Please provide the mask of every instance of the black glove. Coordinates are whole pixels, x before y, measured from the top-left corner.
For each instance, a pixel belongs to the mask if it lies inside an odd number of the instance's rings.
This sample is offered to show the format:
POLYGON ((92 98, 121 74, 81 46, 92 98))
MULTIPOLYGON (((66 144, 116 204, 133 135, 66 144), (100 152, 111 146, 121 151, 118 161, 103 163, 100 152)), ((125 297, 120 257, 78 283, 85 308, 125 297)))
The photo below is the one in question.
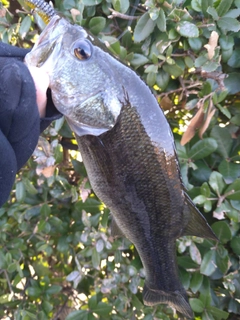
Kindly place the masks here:
POLYGON ((7 200, 13 185, 17 171, 24 165, 32 154, 37 144, 40 133, 54 120, 62 116, 55 107, 52 101, 50 91, 47 92, 48 97, 46 111, 46 117, 40 120, 36 99, 36 92, 34 83, 31 75, 28 69, 23 62, 24 57, 29 50, 13 47, 0 42, 0 206, 7 200))

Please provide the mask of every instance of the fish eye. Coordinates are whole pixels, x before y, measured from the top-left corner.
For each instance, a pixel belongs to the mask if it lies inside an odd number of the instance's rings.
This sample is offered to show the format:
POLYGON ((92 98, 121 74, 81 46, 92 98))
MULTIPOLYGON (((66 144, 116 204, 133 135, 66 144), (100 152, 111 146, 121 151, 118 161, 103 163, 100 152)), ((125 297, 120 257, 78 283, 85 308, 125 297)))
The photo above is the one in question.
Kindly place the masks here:
POLYGON ((75 42, 73 46, 73 51, 76 58, 80 60, 87 60, 91 57, 92 53, 92 47, 91 43, 86 40, 80 40, 76 42, 75 42))

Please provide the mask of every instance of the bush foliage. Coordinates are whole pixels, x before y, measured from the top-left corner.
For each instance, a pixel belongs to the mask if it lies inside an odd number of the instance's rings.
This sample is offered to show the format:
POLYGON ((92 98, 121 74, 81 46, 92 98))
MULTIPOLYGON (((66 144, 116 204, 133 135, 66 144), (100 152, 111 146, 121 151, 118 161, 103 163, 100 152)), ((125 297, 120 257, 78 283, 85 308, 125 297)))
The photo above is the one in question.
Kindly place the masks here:
MULTIPOLYGON (((240 85, 240 0, 149 0, 145 1, 119 0, 55 0, 54 4, 57 11, 69 20, 85 27, 100 38, 118 58, 135 69, 153 90, 167 117, 173 130, 184 182, 189 194, 208 220, 219 239, 219 243, 194 237, 183 237, 177 240, 177 248, 179 271, 182 282, 189 295, 190 303, 197 319, 240 319, 240 283, 239 266, 240 244, 240 101, 239 97, 240 85)), ((141 293, 144 281, 144 271, 134 246, 126 239, 112 239, 109 232, 109 211, 92 191, 73 135, 64 121, 60 119, 45 131, 39 141, 39 146, 33 157, 17 175, 15 185, 9 200, 0 210, 0 319, 30 320, 63 319, 70 320, 119 319, 179 319, 178 315, 165 304, 153 308, 144 306, 141 293)), ((22 47, 32 47, 40 31, 30 11, 11 1, 4 0, 0 6, 0 35, 2 41, 22 47)))

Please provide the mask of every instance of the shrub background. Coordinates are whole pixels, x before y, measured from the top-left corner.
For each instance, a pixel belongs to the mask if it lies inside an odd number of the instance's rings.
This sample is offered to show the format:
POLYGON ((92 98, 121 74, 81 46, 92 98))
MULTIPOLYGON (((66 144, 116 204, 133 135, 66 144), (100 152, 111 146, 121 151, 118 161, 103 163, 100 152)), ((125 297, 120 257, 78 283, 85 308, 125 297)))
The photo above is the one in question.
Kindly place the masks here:
MULTIPOLYGON (((240 319, 240 283, 239 266, 240 244, 240 131, 239 127, 240 121, 240 40, 240 0, 188 0, 184 1, 158 0, 141 1, 119 0, 55 0, 55 9, 69 20, 84 26, 108 45, 111 51, 140 74, 154 92, 166 115, 173 130, 184 183, 192 199, 204 214, 220 240, 218 243, 194 237, 183 237, 177 240, 178 263, 181 280, 188 293, 196 320, 240 319)), ((109 211, 92 191, 73 135, 65 122, 61 118, 45 131, 39 141, 39 146, 34 155, 17 175, 15 185, 9 200, 0 210, 0 319, 33 320, 58 319, 74 320, 117 319, 179 319, 166 304, 151 308, 143 305, 141 292, 144 281, 144 272, 138 255, 133 245, 126 239, 112 239, 109 232, 109 211)), ((4 1, 0 2, 0 36, 2 41, 18 46, 31 48, 40 31, 28 9, 22 9, 18 1, 4 1)))

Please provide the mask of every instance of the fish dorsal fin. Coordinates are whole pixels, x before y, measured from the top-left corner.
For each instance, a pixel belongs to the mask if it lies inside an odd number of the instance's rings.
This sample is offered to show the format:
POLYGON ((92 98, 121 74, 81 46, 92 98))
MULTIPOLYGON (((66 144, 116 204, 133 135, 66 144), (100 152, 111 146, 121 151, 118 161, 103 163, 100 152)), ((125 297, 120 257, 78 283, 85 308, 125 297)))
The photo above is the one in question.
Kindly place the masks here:
POLYGON ((218 239, 204 217, 196 207, 193 203, 189 197, 185 192, 185 194, 184 215, 188 217, 189 221, 187 225, 184 229, 182 233, 182 236, 186 235, 195 236, 203 238, 206 238, 219 241, 218 240, 218 239))
POLYGON ((116 237, 125 237, 125 236, 117 224, 113 216, 114 215, 111 215, 112 219, 111 224, 111 236, 115 238, 116 237))

